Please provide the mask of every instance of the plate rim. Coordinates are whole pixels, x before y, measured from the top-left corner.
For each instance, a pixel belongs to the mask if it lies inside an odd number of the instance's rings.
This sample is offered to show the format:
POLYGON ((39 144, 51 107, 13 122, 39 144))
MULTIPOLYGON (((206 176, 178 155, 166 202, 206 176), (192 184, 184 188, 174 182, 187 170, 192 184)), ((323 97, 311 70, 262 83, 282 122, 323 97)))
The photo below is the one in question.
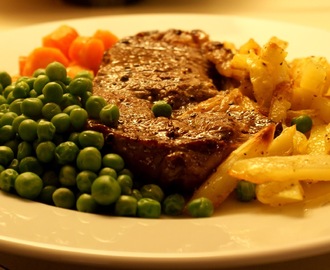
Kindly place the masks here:
MULTIPOLYGON (((311 243, 306 243, 307 247, 303 245, 299 247, 294 247, 295 250, 299 250, 298 255, 288 251, 292 250, 294 245, 288 246, 287 249, 277 250, 277 255, 272 258, 269 256, 272 251, 266 250, 261 256, 257 254, 247 254, 247 258, 244 254, 240 255, 242 259, 238 261, 235 255, 229 256, 227 255, 226 259, 218 255, 203 256, 192 258, 191 255, 187 257, 167 256, 163 255, 163 256, 148 257, 140 254, 141 256, 132 256, 132 254, 128 255, 132 260, 131 262, 133 266, 136 262, 142 263, 147 259, 152 260, 156 263, 161 262, 167 264, 176 264, 181 263, 185 264, 189 261, 194 260, 197 266, 197 261, 212 260, 215 262, 219 262, 219 258, 221 258, 220 262, 225 266, 236 266, 256 263, 257 258, 259 263, 273 262, 278 261, 279 257, 283 256, 287 259, 294 259, 309 255, 317 255, 330 251, 330 234, 328 238, 322 242, 315 243, 315 246, 311 246, 311 243), (315 247, 322 247, 317 252, 315 247)), ((317 32, 330 34, 330 32, 319 28, 303 26, 296 24, 271 20, 266 20, 249 17, 226 15, 206 14, 184 13, 173 13, 151 14, 145 14, 115 15, 109 16, 105 15, 101 16, 85 17, 56 21, 35 24, 27 26, 1 31, 0 35, 7 33, 20 32, 28 29, 32 29, 40 27, 47 27, 55 24, 66 23, 74 21, 78 23, 82 21, 108 20, 111 16, 111 19, 140 18, 147 17, 151 18, 158 17, 170 17, 174 16, 183 17, 194 17, 205 18, 207 17, 240 20, 246 20, 250 22, 263 22, 296 28, 302 29, 301 28, 317 32)), ((40 248, 39 253, 48 250, 54 251, 54 246, 42 245, 39 247, 34 246, 32 242, 27 242, 22 244, 31 247, 34 249, 40 248)), ((8 247, 16 242, 12 239, 7 238, 2 235, 0 237, 0 250, 7 246, 8 247)), ((127 256, 120 256, 116 255, 112 257, 108 254, 103 256, 109 258, 110 256, 112 261, 123 257, 127 258, 127 256)), ((59 252, 65 257, 64 252, 71 252, 64 247, 56 251, 59 252)), ((81 250, 77 249, 76 255, 81 254, 81 250)), ((91 253, 86 253, 86 260, 89 254, 93 254, 91 253)), ((72 210, 63 210, 67 212, 72 210)), ((68 256, 67 260, 71 260, 68 256)))

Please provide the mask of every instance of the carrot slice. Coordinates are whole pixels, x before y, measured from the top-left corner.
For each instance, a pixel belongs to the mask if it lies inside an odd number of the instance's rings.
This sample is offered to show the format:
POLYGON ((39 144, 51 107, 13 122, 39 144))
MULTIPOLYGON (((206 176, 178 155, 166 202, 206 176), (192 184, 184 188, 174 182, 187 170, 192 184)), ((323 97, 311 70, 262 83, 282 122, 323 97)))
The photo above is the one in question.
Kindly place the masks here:
POLYGON ((67 68, 67 75, 72 78, 74 78, 79 72, 84 71, 90 72, 92 76, 94 76, 94 72, 91 70, 76 63, 70 63, 70 64, 67 68))
POLYGON ((25 56, 19 56, 19 74, 23 74, 24 69, 27 62, 27 58, 29 57, 25 56))
POLYGON ((85 45, 90 37, 84 36, 78 36, 71 44, 68 52, 69 58, 72 62, 79 63, 77 64, 82 65, 83 59, 83 48, 87 45, 85 45))
POLYGON ((75 28, 71 27, 67 25, 62 25, 56 29, 52 32, 42 38, 42 45, 46 47, 52 47, 60 49, 67 58, 68 56, 68 52, 72 42, 76 39, 79 35, 75 28))
POLYGON ((69 66, 69 61, 66 56, 62 53, 62 51, 56 48, 48 47, 39 47, 37 48, 36 48, 27 56, 25 64, 21 75, 26 76, 31 76, 36 69, 41 68, 46 68, 49 63, 56 61, 61 63, 65 66, 69 66))
POLYGON ((69 50, 69 56, 71 60, 86 68, 91 69, 95 73, 97 72, 102 60, 104 52, 105 51, 103 42, 99 39, 91 37, 78 36, 72 43, 69 50))
POLYGON ((104 49, 107 50, 113 46, 118 40, 118 37, 111 32, 107 30, 97 29, 93 36, 93 37, 98 39, 102 40, 102 41, 104 45, 104 49))

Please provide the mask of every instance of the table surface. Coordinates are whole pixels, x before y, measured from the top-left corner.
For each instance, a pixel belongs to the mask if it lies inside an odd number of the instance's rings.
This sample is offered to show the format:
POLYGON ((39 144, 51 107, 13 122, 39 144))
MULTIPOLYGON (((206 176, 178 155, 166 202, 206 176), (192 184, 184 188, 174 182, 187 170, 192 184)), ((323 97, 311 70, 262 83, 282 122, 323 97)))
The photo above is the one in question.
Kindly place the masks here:
MULTIPOLYGON (((8 1, 2 1, 0 11, 0 31, 4 30, 8 30, 27 25, 58 20, 107 15, 135 14, 150 13, 190 13, 232 15, 274 20, 321 28, 330 31, 330 1, 322 0, 279 0, 275 1, 265 0, 170 0, 163 1, 159 0, 142 0, 137 4, 126 6, 90 7, 86 7, 68 4, 60 0, 27 0, 23 1, 19 0, 12 0, 8 1)), ((244 270, 255 270, 262 269, 273 270, 278 269, 285 270, 300 269, 298 270, 312 269, 321 270, 329 269, 330 254, 324 255, 292 261, 260 266, 245 267, 244 270)), ((36 261, 34 269, 39 265, 36 261)), ((244 268, 234 268, 237 270, 241 270, 244 268)))

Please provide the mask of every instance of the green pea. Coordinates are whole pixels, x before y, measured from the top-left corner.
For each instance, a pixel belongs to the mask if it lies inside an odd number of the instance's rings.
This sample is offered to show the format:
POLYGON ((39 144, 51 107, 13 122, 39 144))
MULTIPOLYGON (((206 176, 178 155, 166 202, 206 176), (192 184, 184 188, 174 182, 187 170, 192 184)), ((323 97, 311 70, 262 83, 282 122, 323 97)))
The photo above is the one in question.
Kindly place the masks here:
POLYGON ((123 196, 124 195, 130 195, 132 191, 133 186, 133 182, 131 177, 129 175, 125 175, 123 174, 118 176, 117 180, 121 188, 123 196))
POLYGON ((32 118, 40 117, 42 111, 43 105, 42 101, 38 98, 27 98, 23 100, 21 104, 21 112, 25 115, 32 118))
POLYGON ((20 115, 18 116, 13 120, 12 125, 13 128, 16 133, 18 133, 18 128, 21 122, 24 120, 29 119, 24 115, 20 115))
POLYGON ((36 94, 40 95, 42 94, 42 90, 45 86, 46 84, 50 82, 50 81, 47 75, 43 74, 39 75, 36 79, 33 84, 33 89, 38 93, 36 94))
POLYGON ((68 86, 68 91, 73 95, 79 96, 83 96, 87 93, 85 92, 92 92, 93 84, 91 80, 87 78, 82 77, 78 77, 73 79, 68 86))
POLYGON ((80 106, 76 104, 72 104, 74 105, 70 105, 64 108, 63 111, 65 113, 69 115, 71 114, 72 110, 77 109, 81 109, 81 106, 80 106))
POLYGON ((91 72, 86 70, 81 70, 83 71, 79 71, 75 76, 74 79, 83 77, 84 78, 90 79, 92 82, 94 78, 93 72, 92 74, 91 72))
POLYGON ((4 88, 5 88, 12 83, 12 79, 9 73, 5 71, 0 71, 0 83, 3 87, 4 88))
POLYGON ((125 195, 121 195, 115 203, 115 214, 119 216, 136 216, 137 210, 137 199, 131 196, 125 195))
POLYGON ((18 172, 19 170, 19 160, 14 158, 8 166, 7 168, 10 168, 18 172))
POLYGON ((209 217, 213 215, 214 209, 212 202, 207 198, 206 197, 202 197, 193 200, 189 202, 187 206, 187 213, 193 217, 201 218, 199 217, 209 217))
POLYGON ((45 86, 47 84, 51 81, 50 80, 48 76, 44 74, 40 74, 42 75, 37 76, 36 80, 34 81, 33 88, 36 92, 38 95, 42 94, 42 90, 45 86))
POLYGON ((8 169, 2 170, 0 174, 0 189, 7 192, 11 192, 14 187, 16 178, 17 178, 18 174, 18 173, 16 170, 9 168, 8 169))
POLYGON ((63 82, 66 86, 69 85, 73 78, 72 78, 69 76, 67 76, 64 82, 63 80, 63 82))
POLYGON ((0 128, 0 143, 3 144, 15 138, 16 137, 16 133, 11 125, 5 125, 1 127, 0 128))
POLYGON ((6 166, 11 163, 11 162, 14 158, 14 153, 12 149, 7 146, 0 146, 0 165, 6 166))
POLYGON ((18 115, 14 112, 7 112, 3 114, 0 119, 0 127, 6 125, 12 125, 12 124, 14 120, 18 115))
POLYGON ((239 181, 237 185, 236 190, 237 199, 240 201, 244 202, 248 202, 254 200, 256 195, 255 192, 255 184, 247 181, 242 180, 240 181, 239 181))
POLYGON ((43 94, 36 96, 41 100, 43 104, 46 104, 47 103, 43 94))
POLYGON ((94 181, 98 176, 95 172, 85 170, 80 172, 79 172, 76 178, 76 184, 78 188, 81 193, 91 193, 91 188, 92 184, 94 181))
POLYGON ((48 163, 54 160, 56 145, 51 141, 45 141, 40 143, 39 143, 36 149, 36 154, 37 158, 40 162, 47 163, 48 163))
POLYGON ((80 147, 79 140, 79 134, 81 133, 77 132, 71 132, 67 140, 73 142, 79 147, 80 147))
POLYGON ((131 196, 132 196, 138 200, 138 201, 143 198, 142 194, 141 193, 138 189, 132 189, 131 196))
POLYGON ((93 93, 91 92, 87 92, 82 96, 80 97, 82 98, 80 98, 82 106, 85 108, 86 104, 86 102, 92 95, 93 97, 93 93))
POLYGON ((47 103, 43 106, 41 111, 42 115, 45 119, 50 121, 54 116, 62 112, 62 111, 59 105, 53 102, 48 102, 50 103, 47 103))
POLYGON ((23 76, 19 77, 16 81, 16 84, 22 82, 26 82, 29 86, 30 89, 34 88, 33 87, 33 83, 35 79, 35 78, 27 76, 23 76))
POLYGON ((92 146, 100 150, 103 148, 104 144, 104 138, 103 133, 92 130, 83 130, 79 135, 79 142, 80 146, 84 148, 85 147, 92 146))
POLYGON ((67 76, 67 72, 66 67, 61 63, 57 62, 53 62, 49 64, 48 64, 45 70, 46 75, 48 76, 51 81, 60 81, 64 82, 66 80, 67 76))
POLYGON ((110 176, 103 175, 96 178, 92 184, 91 189, 91 194, 94 199, 98 204, 103 205, 109 205, 117 201, 121 194, 121 191, 120 186, 116 180, 110 176))
POLYGON ((88 213, 93 213, 95 212, 97 208, 97 204, 96 202, 90 194, 88 194, 84 193, 79 196, 76 202, 76 207, 78 211, 88 213))
POLYGON ((21 159, 19 165, 19 172, 21 173, 28 172, 32 172, 38 175, 42 175, 43 171, 43 167, 36 157, 34 156, 29 156, 21 159))
POLYGON ((28 77, 24 80, 29 86, 30 90, 32 90, 34 86, 34 81, 37 79, 34 77, 28 77))
POLYGON ((0 107, 0 113, 4 113, 9 112, 9 104, 1 104, 0 107))
POLYGON ((20 160, 26 157, 34 155, 33 154, 33 146, 29 142, 23 141, 19 143, 17 150, 17 159, 20 160))
POLYGON ((102 157, 100 152, 97 148, 93 147, 87 147, 83 149, 79 151, 79 153, 76 160, 76 164, 79 170, 89 170, 95 172, 99 171, 101 167, 102 163, 102 157))
POLYGON ((56 130, 56 128, 53 123, 43 120, 39 122, 37 128, 37 136, 40 142, 41 141, 51 141, 54 137, 56 130))
POLYGON ((9 108, 10 112, 13 112, 17 114, 17 115, 21 115, 22 114, 21 107, 22 102, 26 99, 23 98, 19 98, 14 100, 10 103, 9 108))
POLYGON ((74 108, 70 113, 70 118, 71 124, 75 130, 82 130, 85 126, 87 122, 88 114, 86 110, 82 108, 74 108))
POLYGON ((44 99, 46 103, 51 102, 58 104, 62 101, 63 95, 63 91, 62 87, 59 83, 55 82, 49 82, 44 86, 42 90, 42 94, 44 95, 44 99))
POLYGON ((32 76, 36 78, 41 75, 45 75, 46 73, 45 74, 45 69, 43 68, 39 68, 34 71, 32 76))
POLYGON ((55 155, 56 159, 59 164, 67 164, 71 163, 75 161, 79 152, 79 148, 78 147, 74 142, 70 141, 66 141, 61 143, 56 147, 55 151, 55 155))
POLYGON ((116 126, 118 123, 118 122, 120 115, 119 109, 116 105, 110 104, 108 104, 102 108, 99 114, 99 117, 102 123, 106 125, 112 126, 116 126))
POLYGON ((132 171, 128 170, 130 169, 125 168, 123 169, 119 171, 118 170, 118 175, 123 175, 121 174, 128 175, 133 179, 134 179, 134 175, 133 175, 132 171))
POLYGON ((70 165, 65 165, 61 167, 59 174, 59 182, 60 182, 62 186, 69 187, 75 186, 76 184, 76 182, 77 172, 75 167, 70 165))
POLYGON ((171 105, 164 101, 156 101, 153 105, 151 109, 152 109, 152 111, 156 118, 161 116, 169 118, 170 117, 172 113, 172 109, 171 105))
POLYGON ((14 90, 15 86, 16 85, 9 85, 3 89, 2 94, 7 100, 8 95, 14 90))
POLYGON ((52 195, 53 203, 54 201, 55 206, 63 208, 70 209, 74 208, 75 204, 75 196, 73 192, 68 188, 64 187, 60 187, 55 190, 52 195))
POLYGON ((89 116, 92 118, 98 119, 102 108, 107 105, 106 101, 103 97, 99 96, 92 96, 88 98, 85 105, 85 109, 87 110, 89 116))
POLYGON ((117 173, 115 169, 108 167, 103 167, 99 172, 99 176, 104 175, 109 175, 114 178, 117 179, 117 173))
POLYGON ((73 95, 70 93, 65 93, 62 98, 60 105, 62 109, 66 108, 72 105, 79 105, 77 106, 82 107, 82 105, 78 97, 73 95))
POLYGON ((313 122, 311 117, 307 115, 303 115, 296 117, 292 119, 291 124, 292 125, 296 125, 296 129, 302 133, 306 133, 310 131, 313 125, 313 122))
MULTIPOLYGON (((7 99, 2 95, 0 95, 0 104, 6 104, 7 103, 7 99)), ((0 84, 0 94, 2 92, 1 89, 2 86, 0 84)))
POLYGON ((145 198, 150 198, 155 200, 161 203, 164 198, 164 193, 163 191, 158 185, 154 184, 146 184, 141 187, 140 191, 144 199, 145 198))
POLYGON ((43 187, 43 183, 40 177, 36 174, 32 172, 24 172, 20 174, 19 174, 16 179, 14 184, 16 192, 22 197, 25 198, 30 199, 32 200, 37 198, 41 192, 41 191, 43 187))
MULTIPOLYGON (((12 91, 13 96, 15 99, 20 98, 26 98, 28 96, 30 89, 30 88, 27 82, 22 81, 17 83, 16 83, 12 91)), ((7 96, 8 98, 8 95, 7 96)))
POLYGON ((54 205, 53 200, 52 198, 53 194, 57 188, 56 186, 48 185, 43 187, 39 195, 38 200, 43 203, 50 205, 54 205))
POLYGON ((115 169, 116 171, 120 171, 124 169, 125 165, 125 163, 123 159, 120 155, 113 153, 109 153, 105 155, 104 155, 102 159, 102 163, 104 167, 109 167, 115 169))
POLYGON ((141 198, 137 203, 137 216, 144 218, 159 218, 161 214, 161 205, 159 201, 149 198, 141 198))
POLYGON ((7 100, 7 103, 0 104, 3 106, 7 106, 9 110, 10 105, 8 104, 10 104, 16 99, 13 95, 13 92, 12 92, 10 93, 9 93, 6 100, 7 100))
POLYGON ((163 211, 166 215, 175 216, 182 214, 183 211, 185 206, 185 201, 184 197, 180 194, 176 194, 171 194, 166 197, 163 202, 163 211))
POLYGON ((29 96, 30 97, 38 98, 37 97, 42 101, 43 104, 43 100, 38 97, 39 95, 33 88, 31 91, 30 89, 29 96))
POLYGON ((58 80, 54 81, 54 82, 58 83, 62 88, 63 92, 63 94, 69 93, 67 91, 67 86, 64 82, 58 80))
POLYGON ((65 113, 61 113, 57 114, 53 117, 52 117, 51 121, 55 127, 57 133, 63 133, 68 132, 71 125, 70 116, 65 113))
POLYGON ((37 122, 31 119, 25 119, 19 124, 18 129, 18 133, 21 139, 26 141, 31 142, 37 139, 37 129, 38 125, 37 122))

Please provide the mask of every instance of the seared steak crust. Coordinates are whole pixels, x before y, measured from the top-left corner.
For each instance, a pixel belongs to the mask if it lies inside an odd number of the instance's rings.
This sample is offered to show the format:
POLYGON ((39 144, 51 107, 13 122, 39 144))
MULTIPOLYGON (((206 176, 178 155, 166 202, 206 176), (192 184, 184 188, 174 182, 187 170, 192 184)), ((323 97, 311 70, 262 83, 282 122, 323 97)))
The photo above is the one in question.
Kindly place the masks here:
POLYGON ((107 127, 95 121, 89 121, 90 128, 99 130, 103 132, 112 151, 116 152, 123 156, 128 166, 142 181, 159 183, 163 188, 189 193, 199 186, 224 158, 243 141, 269 122, 256 111, 254 107, 236 90, 220 91, 223 79, 216 71, 216 63, 212 63, 203 53, 202 47, 209 42, 209 38, 203 31, 192 31, 170 30, 162 32, 143 32, 133 36, 125 38, 120 41, 104 55, 103 63, 94 81, 94 94, 102 96, 110 103, 117 104, 120 110, 120 120, 117 127, 107 127), (163 117, 155 118, 151 110, 153 102, 159 100, 165 100, 172 105, 173 113, 170 119, 163 117))

